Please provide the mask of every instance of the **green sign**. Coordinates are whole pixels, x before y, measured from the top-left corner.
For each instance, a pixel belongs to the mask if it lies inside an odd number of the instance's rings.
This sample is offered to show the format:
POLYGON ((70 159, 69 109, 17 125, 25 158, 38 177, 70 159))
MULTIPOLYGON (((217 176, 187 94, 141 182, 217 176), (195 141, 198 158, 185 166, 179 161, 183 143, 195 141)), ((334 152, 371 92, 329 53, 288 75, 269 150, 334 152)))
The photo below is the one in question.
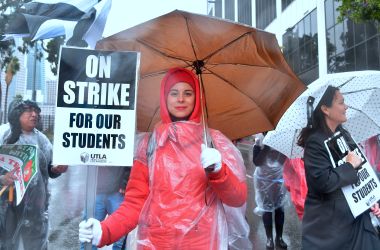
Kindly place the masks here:
POLYGON ((14 174, 17 178, 15 182, 16 196, 16 204, 18 205, 21 201, 29 185, 38 171, 37 162, 37 147, 34 145, 2 145, 0 148, 0 166, 8 171, 16 170, 14 174))

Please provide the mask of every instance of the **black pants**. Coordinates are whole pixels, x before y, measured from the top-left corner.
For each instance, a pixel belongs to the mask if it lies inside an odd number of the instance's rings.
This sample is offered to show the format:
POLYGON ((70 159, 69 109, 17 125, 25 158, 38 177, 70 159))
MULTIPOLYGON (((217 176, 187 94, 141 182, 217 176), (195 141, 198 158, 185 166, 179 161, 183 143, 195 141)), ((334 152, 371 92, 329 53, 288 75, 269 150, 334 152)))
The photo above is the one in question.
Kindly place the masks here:
MULTIPOLYGON (((277 237, 282 237, 283 228, 284 222, 284 210, 281 206, 274 211, 275 222, 276 236, 277 237)), ((273 213, 271 212, 265 212, 262 217, 263 219, 263 223, 266 231, 267 237, 273 238, 272 227, 273 229, 273 213)))

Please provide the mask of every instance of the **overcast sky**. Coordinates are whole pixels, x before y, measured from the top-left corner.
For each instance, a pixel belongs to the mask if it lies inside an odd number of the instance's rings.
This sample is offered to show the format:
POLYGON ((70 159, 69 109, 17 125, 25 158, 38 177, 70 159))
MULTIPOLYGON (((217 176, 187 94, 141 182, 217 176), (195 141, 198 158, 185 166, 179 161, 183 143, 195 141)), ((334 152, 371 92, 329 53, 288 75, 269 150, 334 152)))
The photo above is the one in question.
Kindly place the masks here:
POLYGON ((203 14, 207 14, 207 0, 112 0, 112 6, 108 16, 103 36, 106 37, 130 27, 167 13, 177 9, 195 13, 203 14))
MULTIPOLYGON (((172 11, 176 9, 201 14, 207 14, 207 0, 112 0, 112 6, 107 19, 106 25, 103 33, 103 37, 106 37, 118 32, 146 21, 172 11)), ((47 79, 55 79, 58 77, 51 74, 50 65, 47 61, 45 64, 47 70, 45 70, 47 79)))

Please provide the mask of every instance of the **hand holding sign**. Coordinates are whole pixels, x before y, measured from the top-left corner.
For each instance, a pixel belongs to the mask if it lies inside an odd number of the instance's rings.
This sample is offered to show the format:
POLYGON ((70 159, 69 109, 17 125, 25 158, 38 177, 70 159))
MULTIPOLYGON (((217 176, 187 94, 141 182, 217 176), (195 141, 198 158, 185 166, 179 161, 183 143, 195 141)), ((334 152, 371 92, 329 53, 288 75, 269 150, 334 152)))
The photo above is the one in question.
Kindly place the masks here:
POLYGON ((380 218, 380 210, 379 203, 375 203, 371 208, 371 212, 376 216, 379 218, 380 218))
POLYGON ((8 186, 12 184, 13 184, 13 182, 17 180, 17 178, 14 174, 17 169, 16 167, 14 168, 10 171, 5 174, 6 175, 0 176, 0 184, 2 184, 4 186, 8 186))
POLYGON ((356 169, 361 166, 362 161, 361 157, 360 157, 355 153, 353 151, 349 151, 346 157, 346 162, 350 163, 355 169, 356 169))
POLYGON ((57 166, 53 166, 51 169, 53 173, 60 174, 66 172, 68 168, 68 165, 55 165, 57 166))

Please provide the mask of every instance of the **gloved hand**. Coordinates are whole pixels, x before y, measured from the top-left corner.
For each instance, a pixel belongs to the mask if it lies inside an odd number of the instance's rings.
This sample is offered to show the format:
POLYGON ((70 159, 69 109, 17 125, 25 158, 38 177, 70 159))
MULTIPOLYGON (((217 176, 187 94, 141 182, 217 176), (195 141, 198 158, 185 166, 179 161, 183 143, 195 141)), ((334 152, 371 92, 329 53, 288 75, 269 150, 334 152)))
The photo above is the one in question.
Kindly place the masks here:
POLYGON ((202 165, 205 170, 209 170, 207 168, 211 166, 214 166, 212 172, 218 172, 221 168, 222 167, 221 156, 220 152, 217 149, 208 147, 204 144, 202 144, 201 147, 201 158, 200 160, 202 165))
POLYGON ((255 137, 255 141, 254 145, 256 145, 260 147, 262 149, 264 146, 263 142, 264 136, 262 133, 258 133, 260 134, 256 134, 255 137))
POLYGON ((102 231, 101 226, 99 221, 93 218, 90 218, 86 221, 82 221, 79 225, 79 241, 83 243, 92 241, 92 245, 97 246, 99 243, 102 235, 102 231))

